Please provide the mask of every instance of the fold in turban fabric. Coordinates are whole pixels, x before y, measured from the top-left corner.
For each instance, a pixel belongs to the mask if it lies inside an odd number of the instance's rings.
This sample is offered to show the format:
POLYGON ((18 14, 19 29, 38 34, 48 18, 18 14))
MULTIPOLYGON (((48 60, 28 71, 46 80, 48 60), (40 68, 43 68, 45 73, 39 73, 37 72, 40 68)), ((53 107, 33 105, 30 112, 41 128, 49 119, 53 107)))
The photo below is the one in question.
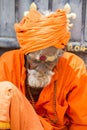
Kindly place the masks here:
POLYGON ((70 32, 68 32, 67 27, 67 21, 66 12, 64 10, 60 9, 52 13, 47 16, 42 14, 38 11, 34 9, 33 9, 31 10, 30 10, 29 14, 22 19, 20 23, 16 23, 15 26, 16 35, 21 48, 24 54, 28 54, 29 52, 33 52, 39 50, 44 49, 51 46, 55 46, 57 48, 64 48, 67 44, 70 38, 70 32))

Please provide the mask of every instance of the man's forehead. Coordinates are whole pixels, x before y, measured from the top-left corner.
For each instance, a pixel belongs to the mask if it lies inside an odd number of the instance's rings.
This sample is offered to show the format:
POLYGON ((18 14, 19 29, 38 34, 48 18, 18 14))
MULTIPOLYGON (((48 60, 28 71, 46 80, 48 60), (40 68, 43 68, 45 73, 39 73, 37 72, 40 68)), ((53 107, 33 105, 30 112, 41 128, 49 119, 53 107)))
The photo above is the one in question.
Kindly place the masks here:
POLYGON ((33 52, 28 55, 45 55, 49 56, 56 55, 59 50, 59 49, 56 48, 52 46, 48 48, 47 48, 34 52, 33 52))
POLYGON ((57 59, 58 57, 59 56, 63 54, 63 50, 61 49, 56 48, 52 46, 51 47, 44 49, 34 52, 27 54, 27 58, 31 58, 33 60, 44 61, 48 62, 46 61, 51 61, 51 62, 57 59))

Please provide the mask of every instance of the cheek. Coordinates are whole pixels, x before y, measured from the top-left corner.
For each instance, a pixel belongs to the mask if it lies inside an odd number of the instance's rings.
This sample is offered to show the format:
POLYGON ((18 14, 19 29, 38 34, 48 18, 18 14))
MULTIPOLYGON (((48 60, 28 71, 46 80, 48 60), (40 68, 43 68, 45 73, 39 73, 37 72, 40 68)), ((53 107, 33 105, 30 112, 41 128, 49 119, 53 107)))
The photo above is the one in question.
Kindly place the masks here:
POLYGON ((57 60, 54 62, 50 63, 46 64, 46 65, 49 70, 53 70, 53 69, 56 65, 57 64, 57 60))
POLYGON ((29 61, 28 64, 28 68, 31 69, 35 69, 38 65, 39 64, 32 61, 29 61))
POLYGON ((48 71, 52 71, 55 66, 55 64, 45 64, 44 67, 45 70, 48 71))
POLYGON ((48 66, 49 70, 53 70, 54 66, 55 68, 56 63, 48 66))

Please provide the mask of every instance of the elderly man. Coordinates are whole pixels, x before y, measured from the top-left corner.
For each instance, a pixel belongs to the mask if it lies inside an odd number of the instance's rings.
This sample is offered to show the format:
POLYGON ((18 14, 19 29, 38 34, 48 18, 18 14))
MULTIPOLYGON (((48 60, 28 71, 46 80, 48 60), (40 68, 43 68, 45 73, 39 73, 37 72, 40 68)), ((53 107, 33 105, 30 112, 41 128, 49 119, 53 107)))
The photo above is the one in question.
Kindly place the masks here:
POLYGON ((45 16, 40 13, 34 8, 30 10, 30 11, 23 19, 19 24, 15 24, 15 28, 18 40, 21 48, 17 50, 7 52, 1 56, 0 61, 0 120, 0 126, 1 130, 3 129, 20 130, 83 130, 87 130, 87 103, 86 105, 87 97, 87 82, 86 84, 87 78, 86 69, 83 61, 77 56, 71 53, 65 52, 64 53, 64 49, 68 42, 70 35, 69 29, 71 25, 67 16, 70 17, 66 13, 70 11, 69 8, 60 9, 53 13, 45 16))

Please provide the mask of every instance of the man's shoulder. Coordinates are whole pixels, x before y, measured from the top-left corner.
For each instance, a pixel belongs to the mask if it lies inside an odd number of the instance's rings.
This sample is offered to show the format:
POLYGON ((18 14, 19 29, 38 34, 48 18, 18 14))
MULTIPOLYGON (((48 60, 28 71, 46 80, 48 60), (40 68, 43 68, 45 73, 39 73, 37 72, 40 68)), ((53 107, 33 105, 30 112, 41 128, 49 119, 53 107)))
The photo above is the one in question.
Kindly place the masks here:
POLYGON ((73 61, 84 62, 82 58, 75 54, 70 52, 65 52, 63 56, 64 60, 65 58, 66 60, 71 62, 71 61, 75 62, 73 61))
POLYGON ((86 66, 83 60, 84 59, 82 59, 78 56, 73 53, 65 52, 63 56, 61 57, 60 58, 60 59, 56 67, 59 72, 59 68, 61 72, 62 69, 62 73, 66 73, 64 72, 65 70, 67 74, 69 72, 73 72, 71 73, 75 72, 76 74, 76 72, 80 74, 83 74, 84 73, 85 75, 86 71, 86 66))
POLYGON ((17 49, 18 50, 13 50, 6 52, 5 53, 1 55, 0 59, 0 63, 4 63, 8 64, 14 62, 19 61, 24 58, 22 57, 24 56, 22 52, 21 52, 19 48, 19 50, 17 49))
POLYGON ((21 54, 21 53, 20 49, 16 49, 18 50, 11 50, 6 52, 2 54, 0 58, 9 58, 17 56, 21 54))
POLYGON ((9 56, 12 55, 17 54, 15 53, 20 53, 20 50, 18 49, 16 50, 12 50, 4 52, 1 56, 1 57, 5 55, 9 56))
POLYGON ((70 66, 75 69, 76 67, 80 67, 85 65, 85 64, 82 58, 73 53, 69 52, 65 52, 62 58, 63 59, 64 59, 65 64, 69 65, 70 66))

